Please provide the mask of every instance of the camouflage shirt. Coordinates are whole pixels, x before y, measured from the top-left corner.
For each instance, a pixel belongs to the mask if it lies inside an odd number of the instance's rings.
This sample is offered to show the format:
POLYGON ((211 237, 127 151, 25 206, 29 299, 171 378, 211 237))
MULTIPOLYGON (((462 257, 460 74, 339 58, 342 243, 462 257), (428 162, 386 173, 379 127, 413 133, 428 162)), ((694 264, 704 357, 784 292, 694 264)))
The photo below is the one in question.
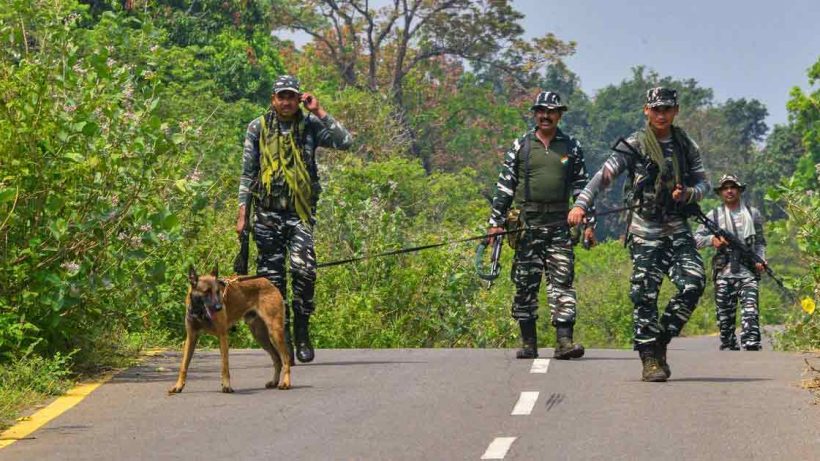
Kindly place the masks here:
MULTIPOLYGON (((640 175, 635 174, 636 170, 647 170, 647 166, 650 162, 646 156, 637 157, 616 151, 612 153, 602 167, 589 182, 586 187, 578 196, 575 205, 588 211, 597 196, 604 188, 602 178, 604 170, 608 171, 614 183, 614 179, 625 171, 629 171, 636 182, 641 180, 640 175)), ((668 236, 682 232, 692 232, 684 217, 671 212, 667 220, 657 220, 641 216, 641 213, 635 212, 632 217, 628 232, 645 239, 654 239, 668 236)), ((699 202, 709 190, 710 186, 703 164, 699 149, 696 143, 687 137, 688 144, 692 147, 685 153, 688 170, 684 174, 691 179, 687 187, 691 192, 689 202, 699 202)), ((671 163, 674 148, 671 138, 659 141, 667 162, 671 163)), ((640 152, 639 144, 636 132, 625 140, 634 148, 640 152)))
MULTIPOLYGON (((532 129, 514 141, 512 147, 505 153, 503 166, 499 175, 492 204, 491 216, 489 220, 489 226, 503 226, 506 220, 506 214, 514 199, 520 176, 524 174, 523 170, 524 166, 519 164, 519 156, 527 136, 532 136, 531 147, 532 152, 544 148, 543 144, 535 135, 535 129, 532 129)), ((572 198, 574 201, 588 183, 589 177, 586 168, 582 149, 580 143, 574 138, 557 129, 553 141, 567 141, 572 163, 571 168, 567 170, 571 175, 568 182, 572 198)), ((594 210, 590 213, 588 224, 594 225, 594 210)), ((570 197, 566 197, 569 204, 570 197)))
MULTIPOLYGON (((765 260, 765 252, 766 242, 764 234, 764 218, 758 209, 744 203, 736 210, 729 210, 724 206, 719 206, 708 213, 707 217, 713 220, 723 229, 736 235, 748 245, 760 259, 765 260), (750 229, 743 229, 743 211, 747 211, 752 221, 750 229), (745 238, 745 234, 751 234, 745 238)), ((713 263, 714 275, 731 278, 748 278, 756 276, 753 261, 742 261, 738 271, 732 273, 730 262, 732 255, 730 255, 731 249, 725 247, 716 251, 713 263)), ((698 248, 711 247, 713 234, 701 223, 695 232, 694 237, 698 248)))
MULTIPOLYGON (((330 115, 320 119, 311 113, 306 116, 303 122, 304 126, 302 139, 299 143, 305 163, 309 170, 314 170, 311 174, 313 181, 317 180, 315 169, 315 156, 317 147, 321 147, 346 150, 352 145, 352 137, 348 131, 330 115)), ((240 206, 249 202, 250 198, 258 191, 253 190, 254 184, 258 179, 260 170, 260 157, 259 142, 261 127, 261 117, 252 121, 247 128, 244 144, 243 157, 238 196, 240 206)), ((280 121, 280 129, 284 135, 292 131, 294 122, 286 122, 280 121)), ((285 190, 284 179, 275 180, 271 190, 285 190)), ((274 194, 284 201, 282 207, 288 206, 286 194, 274 194)))

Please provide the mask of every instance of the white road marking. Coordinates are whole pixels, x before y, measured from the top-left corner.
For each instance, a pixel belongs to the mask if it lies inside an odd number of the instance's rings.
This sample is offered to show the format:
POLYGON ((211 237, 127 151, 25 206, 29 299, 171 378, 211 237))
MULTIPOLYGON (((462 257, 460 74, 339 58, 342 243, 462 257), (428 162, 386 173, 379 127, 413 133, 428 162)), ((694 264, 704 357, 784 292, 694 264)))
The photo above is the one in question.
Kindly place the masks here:
POLYGON ((543 374, 547 373, 548 367, 549 367, 550 359, 534 359, 529 373, 538 373, 543 374))
POLYGON ((490 444, 482 456, 480 460, 503 460, 507 452, 517 437, 496 437, 490 444))
POLYGON ((532 392, 521 392, 520 396, 511 414, 512 416, 519 415, 527 415, 531 414, 540 393, 536 391, 532 392))

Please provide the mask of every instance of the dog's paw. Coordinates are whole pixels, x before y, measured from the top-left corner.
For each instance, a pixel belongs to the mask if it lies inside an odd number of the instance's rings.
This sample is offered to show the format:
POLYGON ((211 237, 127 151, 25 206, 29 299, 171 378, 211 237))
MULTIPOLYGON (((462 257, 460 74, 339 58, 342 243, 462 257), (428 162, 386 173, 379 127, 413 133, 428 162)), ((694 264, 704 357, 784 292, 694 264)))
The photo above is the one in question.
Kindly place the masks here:
POLYGON ((235 391, 229 386, 222 386, 222 390, 221 388, 222 393, 232 393, 235 391))
POLYGON ((268 389, 272 389, 277 387, 277 382, 275 381, 269 381, 265 384, 265 388, 268 389))
POLYGON ((285 390, 290 389, 291 385, 289 380, 284 380, 278 385, 278 389, 281 390, 285 390))
POLYGON ((168 389, 167 393, 170 395, 181 393, 183 389, 183 386, 174 386, 169 389, 168 389))

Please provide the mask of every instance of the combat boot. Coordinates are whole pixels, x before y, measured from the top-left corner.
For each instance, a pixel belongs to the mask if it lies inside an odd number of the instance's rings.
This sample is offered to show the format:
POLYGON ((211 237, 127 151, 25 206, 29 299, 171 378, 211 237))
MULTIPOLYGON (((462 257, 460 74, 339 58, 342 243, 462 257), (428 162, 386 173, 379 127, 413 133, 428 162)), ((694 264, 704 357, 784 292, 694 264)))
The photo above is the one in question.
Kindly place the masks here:
POLYGON ((666 359, 667 349, 667 343, 660 341, 656 342, 655 352, 658 364, 663 371, 667 379, 671 377, 671 370, 668 364, 666 359))
POLYGON ((585 351, 582 345, 573 343, 573 324, 560 324, 556 326, 556 332, 557 342, 554 353, 554 358, 560 360, 566 360, 583 357, 585 351))
POLYGON ((667 362, 667 347, 671 339, 667 335, 663 335, 656 340, 656 346, 655 350, 659 366, 660 366, 666 375, 667 379, 671 377, 671 370, 667 362))
POLYGON ((665 382, 667 379, 666 374, 659 364, 656 356, 655 347, 653 346, 638 351, 643 365, 642 376, 642 380, 646 382, 665 382))
POLYGON ((313 361, 314 357, 314 350, 309 337, 309 316, 298 312, 294 312, 294 333, 296 345, 296 356, 299 361, 303 363, 307 363, 313 361))
POLYGON ((516 359, 533 359, 538 357, 537 342, 536 323, 535 319, 531 319, 527 320, 520 320, 519 324, 521 332, 522 347, 516 354, 516 359))

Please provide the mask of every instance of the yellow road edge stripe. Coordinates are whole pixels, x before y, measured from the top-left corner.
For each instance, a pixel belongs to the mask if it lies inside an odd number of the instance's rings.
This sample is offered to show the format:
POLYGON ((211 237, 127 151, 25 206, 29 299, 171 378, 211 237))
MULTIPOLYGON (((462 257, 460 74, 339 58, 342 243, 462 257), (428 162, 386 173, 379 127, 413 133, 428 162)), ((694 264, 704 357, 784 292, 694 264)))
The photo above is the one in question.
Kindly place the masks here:
POLYGON ((54 400, 52 403, 28 417, 23 418, 16 424, 0 434, 0 449, 8 446, 17 441, 25 438, 38 429, 79 403, 98 387, 112 378, 115 375, 112 373, 96 382, 83 384, 76 386, 63 395, 54 400))

